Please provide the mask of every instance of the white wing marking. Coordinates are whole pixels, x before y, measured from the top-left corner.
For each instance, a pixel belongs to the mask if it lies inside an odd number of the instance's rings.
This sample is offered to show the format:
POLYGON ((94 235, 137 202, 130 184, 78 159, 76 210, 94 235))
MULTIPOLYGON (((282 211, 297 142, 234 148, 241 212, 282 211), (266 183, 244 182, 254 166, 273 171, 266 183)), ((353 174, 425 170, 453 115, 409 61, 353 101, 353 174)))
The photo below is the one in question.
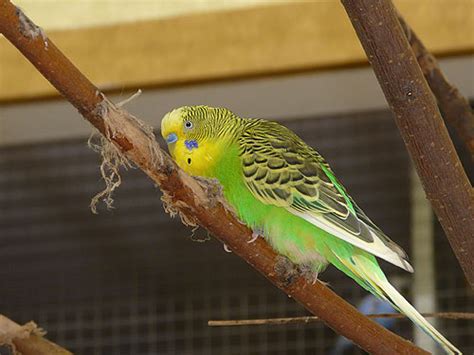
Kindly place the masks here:
POLYGON ((291 213, 302 218, 310 223, 323 230, 343 240, 391 263, 411 273, 414 271, 412 266, 407 261, 403 259, 395 252, 385 245, 379 237, 373 232, 371 228, 361 221, 359 222, 365 224, 369 230, 374 240, 373 242, 367 242, 352 235, 343 229, 329 222, 323 218, 319 218, 316 216, 290 209, 289 210, 291 213))

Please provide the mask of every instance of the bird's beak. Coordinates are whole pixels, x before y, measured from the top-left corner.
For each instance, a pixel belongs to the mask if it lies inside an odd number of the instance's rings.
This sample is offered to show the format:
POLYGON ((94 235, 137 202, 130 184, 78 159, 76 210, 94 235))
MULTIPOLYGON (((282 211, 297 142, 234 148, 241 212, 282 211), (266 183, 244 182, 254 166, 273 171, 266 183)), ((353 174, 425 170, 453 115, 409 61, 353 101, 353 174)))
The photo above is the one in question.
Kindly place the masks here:
POLYGON ((171 144, 176 142, 178 139, 177 135, 174 133, 169 134, 166 138, 166 140, 167 144, 171 144))

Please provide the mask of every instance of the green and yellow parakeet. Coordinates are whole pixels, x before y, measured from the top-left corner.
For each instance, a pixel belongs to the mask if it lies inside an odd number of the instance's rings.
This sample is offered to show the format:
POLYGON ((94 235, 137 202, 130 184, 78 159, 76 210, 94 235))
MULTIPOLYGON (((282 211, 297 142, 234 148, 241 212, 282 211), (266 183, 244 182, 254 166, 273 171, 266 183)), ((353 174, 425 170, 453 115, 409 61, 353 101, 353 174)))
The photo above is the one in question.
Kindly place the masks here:
POLYGON ((293 263, 310 270, 317 276, 330 263, 353 279, 362 287, 376 296, 388 301, 431 336, 449 355, 462 353, 422 317, 388 281, 375 258, 381 258, 408 271, 413 272, 405 252, 382 232, 366 215, 348 194, 324 159, 290 130, 277 123, 260 119, 240 118, 227 109, 202 106, 176 108, 164 116, 161 125, 161 131, 173 158, 182 169, 194 176, 217 178, 223 188, 224 197, 235 210, 239 218, 254 231, 259 231, 278 253, 290 259, 293 263))

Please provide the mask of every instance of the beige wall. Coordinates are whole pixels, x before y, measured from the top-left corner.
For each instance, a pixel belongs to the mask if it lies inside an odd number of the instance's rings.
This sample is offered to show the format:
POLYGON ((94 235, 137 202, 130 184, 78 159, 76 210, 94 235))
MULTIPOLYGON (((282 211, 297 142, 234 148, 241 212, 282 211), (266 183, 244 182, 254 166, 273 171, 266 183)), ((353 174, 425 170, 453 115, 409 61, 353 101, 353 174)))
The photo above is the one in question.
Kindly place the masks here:
MULTIPOLYGON (((318 72, 271 77, 257 79, 231 80, 227 77, 227 81, 167 88, 146 90, 143 95, 128 105, 129 110, 149 123, 157 126, 164 113, 180 105, 203 104, 228 107, 241 115, 277 119, 291 117, 310 116, 386 107, 384 98, 370 68, 323 70, 324 66, 308 66, 306 62, 290 62, 275 69, 287 72, 296 68, 318 68, 318 72)), ((134 1, 118 0, 16 0, 16 4, 23 8, 32 19, 48 30, 80 27, 137 21, 234 8, 286 3, 290 1, 248 0, 138 0, 134 1)), ((37 101, 0 104, 0 145, 87 136, 91 129, 68 103, 60 99, 37 101)), ((139 87, 158 83, 156 78, 149 83, 142 79, 125 83, 134 73, 141 71, 148 78, 155 72, 170 75, 170 64, 180 57, 169 57, 167 62, 163 58, 163 53, 154 56, 146 51, 130 66, 117 67, 116 72, 122 75, 112 84, 110 74, 101 81, 91 74, 92 69, 98 69, 100 73, 112 66, 112 59, 98 65, 97 58, 90 60, 89 46, 90 36, 87 30, 65 32, 85 32, 86 44, 78 50, 88 62, 78 66, 101 88, 139 87), (150 58, 154 61, 167 63, 161 71, 154 67, 148 68, 143 61, 150 58)), ((455 39, 449 30, 459 26, 459 18, 473 0, 452 0, 457 11, 448 16, 439 9, 426 18, 420 15, 437 9, 426 0, 417 3, 418 12, 409 11, 411 0, 398 0, 395 4, 405 11, 410 23, 417 23, 424 40, 429 38, 434 49, 440 42, 453 43, 455 39), (438 26, 434 20, 437 13, 445 21, 442 26, 438 26)), ((306 40, 308 48, 318 48, 317 53, 327 53, 333 62, 337 53, 331 50, 338 47, 344 55, 353 47, 359 51, 355 57, 366 58, 344 14, 344 23, 353 38, 351 47, 340 46, 345 35, 336 36, 335 28, 340 29, 342 22, 335 27, 332 22, 325 29, 314 28, 311 37, 318 40, 308 41, 304 31, 296 35, 293 42, 299 46, 279 55, 281 58, 296 52, 298 61, 302 56, 302 43, 306 40), (324 42, 325 46, 317 47, 315 43, 320 44, 324 42)), ((469 97, 474 98, 474 56, 441 59, 441 63, 449 79, 469 97)), ((12 59, 9 63, 11 70, 0 72, 0 83, 4 77, 6 91, 10 93, 15 82, 21 82, 23 90, 33 87, 33 75, 41 85, 48 85, 29 63, 17 68, 18 73, 9 80, 5 79, 21 59, 12 59), (19 74, 23 74, 22 80, 18 80, 19 74)), ((262 44, 260 40, 261 28, 257 26, 251 36, 236 37, 242 42, 248 41, 249 48, 261 50, 262 44)), ((337 4, 338 11, 343 12, 339 0, 322 1, 313 7, 314 15, 321 14, 322 9, 330 10, 333 5, 337 4)), ((273 65, 276 57, 271 55, 272 61, 265 57, 255 63, 243 67, 242 73, 273 65)), ((259 18, 267 16, 269 21, 267 38, 275 31, 274 14, 275 7, 271 7, 272 11, 267 10, 253 14, 259 18)), ((461 24, 461 30, 456 32, 459 38, 468 39, 466 48, 472 48, 473 40, 465 26, 473 26, 473 20, 461 24)), ((275 49, 281 49, 281 33, 287 33, 286 22, 274 39, 275 49)), ((168 30, 170 36, 180 29, 201 27, 186 27, 179 21, 168 30)), ((189 47, 181 46, 182 57, 191 65, 197 61, 189 61, 189 47)), ((124 58, 135 58, 126 46, 117 52, 124 58)), ((126 98, 130 92, 111 96, 117 102, 126 98)), ((234 70, 240 66, 232 64, 222 68, 223 72, 234 70)), ((308 49, 306 56, 314 61, 318 56, 308 49)), ((294 11, 308 8, 291 5, 288 10, 294 11)), ((228 64, 229 59, 220 55, 221 61, 228 64)), ((65 51, 77 65, 78 59, 65 51)), ((218 14, 214 15, 209 23, 214 24, 218 14)), ((195 67, 197 73, 203 73, 202 67, 195 67)), ((8 50, 18 53, 7 42, 8 50)), ((215 69, 217 63, 213 62, 207 66, 215 69)), ((105 59, 117 58, 114 52, 105 59)), ((247 53, 247 57, 254 58, 256 53, 247 53)), ((214 78, 215 73, 211 72, 206 78, 214 78)), ((184 67, 178 66, 176 72, 182 72, 184 67)), ((125 42, 122 36, 116 40, 120 43, 125 42)), ((249 16, 245 10, 245 14, 238 22, 249 16)), ((218 47, 225 43, 224 36, 218 47)), ((210 58, 204 57, 204 65, 210 58)), ((235 77, 240 78, 238 69, 235 77)), ((97 33, 105 31, 102 27, 97 33)), ((231 57, 237 56, 230 51, 231 57)))
POLYGON ((274 0, 131 0, 24 0, 17 0, 13 2, 25 11, 28 16, 47 30, 70 29, 117 24, 127 22, 132 22, 170 17, 201 12, 217 11, 262 5, 278 4, 292 1, 274 0))
MULTIPOLYGON (((228 107, 240 115, 267 118, 276 120, 291 117, 300 117, 376 109, 387 107, 381 91, 371 69, 367 67, 362 68, 283 76, 268 78, 204 84, 177 88, 147 90, 139 97, 125 106, 128 110, 153 126, 158 127, 161 117, 172 108, 184 105, 203 104, 228 107)), ((65 101, 61 99, 0 105, 0 145, 45 141, 88 136, 91 131, 91 126, 81 118, 74 108, 65 101)), ((466 96, 474 98, 474 56, 442 59, 441 64, 447 76, 466 96)), ((125 91, 122 95, 115 95, 111 98, 117 103, 132 94, 125 91)))
MULTIPOLYGON (((63 30, 47 30, 48 41, 53 41, 89 79, 102 90, 120 91, 124 88, 173 86, 206 82, 213 80, 228 80, 356 66, 366 64, 366 56, 340 2, 335 0, 284 4, 276 6, 257 6, 229 11, 214 11, 170 18, 105 26, 63 30)), ((424 0, 414 2, 399 0, 395 4, 416 32, 423 40, 428 49, 438 57, 470 54, 474 53, 474 37, 468 35, 474 32, 474 2, 455 0, 449 2, 424 0)), ((0 71, 0 102, 58 96, 57 92, 8 41, 0 37, 0 67, 9 69, 0 71)), ((32 18, 44 27, 44 22, 67 19, 70 24, 80 23, 77 18, 84 15, 87 20, 100 19, 115 21, 114 11, 131 10, 137 4, 149 3, 151 1, 131 1, 115 2, 109 13, 89 10, 63 9, 59 6, 48 6, 44 0, 35 0, 36 7, 43 3, 40 13, 46 14, 44 19, 32 18)), ((75 4, 78 2, 62 0, 61 4, 75 4)), ((28 13, 35 8, 25 7, 28 13)), ((236 4, 231 0, 224 4, 236 4)), ((103 6, 109 2, 101 0, 103 6)), ((46 49, 42 54, 48 56, 46 49)))

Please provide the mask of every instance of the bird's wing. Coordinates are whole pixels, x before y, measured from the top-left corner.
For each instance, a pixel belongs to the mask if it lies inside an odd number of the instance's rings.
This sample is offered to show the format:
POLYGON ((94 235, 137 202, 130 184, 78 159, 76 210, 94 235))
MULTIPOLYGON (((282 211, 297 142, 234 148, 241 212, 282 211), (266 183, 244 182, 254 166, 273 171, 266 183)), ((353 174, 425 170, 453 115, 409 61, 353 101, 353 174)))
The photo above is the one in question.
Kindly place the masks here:
POLYGON ((274 122, 260 121, 244 131, 240 139, 241 157, 244 180, 247 186, 256 198, 264 203, 283 207, 293 214, 298 216, 333 235, 394 264, 412 273, 413 270, 403 249, 387 237, 365 214, 355 203, 335 176, 329 166, 319 154, 308 146, 290 130, 274 122))

